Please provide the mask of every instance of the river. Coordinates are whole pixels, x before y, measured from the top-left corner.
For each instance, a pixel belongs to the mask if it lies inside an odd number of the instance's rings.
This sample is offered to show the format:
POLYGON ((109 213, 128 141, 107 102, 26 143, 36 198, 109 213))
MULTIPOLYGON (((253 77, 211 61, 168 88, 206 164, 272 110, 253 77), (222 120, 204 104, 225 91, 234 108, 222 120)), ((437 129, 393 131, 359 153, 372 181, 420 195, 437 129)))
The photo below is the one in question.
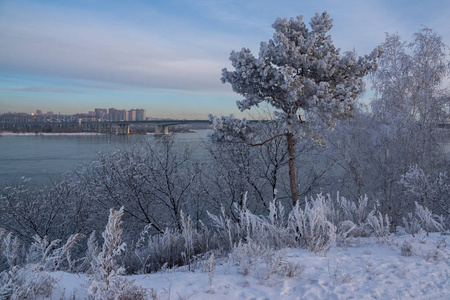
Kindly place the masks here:
MULTIPOLYGON (((0 133, 0 188, 5 187, 7 183, 22 177, 30 179, 30 184, 38 186, 42 186, 50 183, 52 178, 57 177, 81 164, 86 164, 92 161, 98 152, 110 153, 118 149, 128 145, 134 144, 145 139, 153 140, 158 137, 151 135, 131 135, 127 136, 121 135, 93 135, 83 134, 73 135, 67 134, 63 135, 51 134, 40 135, 28 134, 9 135, 0 133)), ((176 142, 178 145, 189 144, 197 149, 194 153, 194 157, 201 160, 206 155, 206 151, 203 145, 203 141, 207 141, 207 136, 210 130, 199 130, 194 133, 182 133, 176 134, 176 142)), ((442 144, 444 152, 450 153, 450 144, 442 144)))
MULTIPOLYGON (((71 170, 81 164, 86 164, 92 161, 98 152, 110 153, 116 150, 146 139, 152 140, 158 137, 151 135, 132 135, 126 136, 106 135, 89 135, 85 134, 73 135, 61 135, 49 134, 45 135, 25 134, 18 135, 4 135, 0 136, 0 189, 8 184, 7 183, 22 177, 30 179, 30 184, 38 186, 42 186, 50 183, 51 179, 71 170)), ((176 143, 179 145, 188 144, 202 148, 203 141, 207 141, 207 135, 211 130, 199 130, 194 133, 182 133, 176 134, 176 143)), ((194 156, 198 158, 205 154, 205 148, 195 151, 194 156)))

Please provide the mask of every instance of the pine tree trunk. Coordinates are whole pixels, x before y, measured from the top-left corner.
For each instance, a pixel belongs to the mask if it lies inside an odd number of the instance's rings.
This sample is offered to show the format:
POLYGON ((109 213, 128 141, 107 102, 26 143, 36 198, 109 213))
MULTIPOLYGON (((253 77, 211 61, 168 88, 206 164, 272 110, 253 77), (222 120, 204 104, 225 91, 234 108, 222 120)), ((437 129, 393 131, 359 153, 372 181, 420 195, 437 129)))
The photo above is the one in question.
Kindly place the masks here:
POLYGON ((286 133, 288 146, 289 162, 289 172, 290 186, 292 198, 292 202, 293 206, 295 206, 298 200, 298 196, 296 183, 294 155, 294 138, 292 133, 286 133))

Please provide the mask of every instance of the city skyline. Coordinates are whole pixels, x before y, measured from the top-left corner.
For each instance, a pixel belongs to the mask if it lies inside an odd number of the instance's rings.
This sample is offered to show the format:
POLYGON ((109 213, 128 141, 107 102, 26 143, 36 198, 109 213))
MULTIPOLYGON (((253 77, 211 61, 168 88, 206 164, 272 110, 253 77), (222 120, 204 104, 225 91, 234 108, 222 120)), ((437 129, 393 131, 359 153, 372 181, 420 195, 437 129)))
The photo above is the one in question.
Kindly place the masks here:
POLYGON ((37 1, 25 0, 0 2, 0 38, 2 45, 0 52, 0 113, 15 112, 52 111, 64 114, 72 114, 90 110, 94 107, 140 107, 152 112, 153 117, 205 119, 209 113, 220 115, 234 114, 242 117, 234 103, 243 97, 233 93, 230 86, 220 83, 222 67, 230 68, 229 52, 249 47, 255 55, 259 52, 259 43, 273 37, 271 25, 277 17, 288 18, 303 15, 306 22, 317 12, 327 11, 334 20, 331 32, 334 43, 344 51, 355 50, 360 55, 367 54, 384 40, 386 32, 400 34, 404 40, 411 41, 413 33, 425 26, 433 29, 442 36, 445 43, 450 45, 450 29, 448 18, 450 7, 449 1, 333 1, 329 0, 313 1, 228 1, 66 1, 43 0, 37 1))
POLYGON ((112 116, 119 112, 124 113, 128 116, 122 119, 125 120, 146 120, 146 109, 141 108, 121 109, 117 109, 113 107, 111 108, 95 108, 92 110, 82 112, 78 112, 70 114, 63 114, 60 112, 56 112, 52 110, 50 111, 44 111, 41 109, 36 109, 35 112, 12 112, 0 113, 0 115, 28 115, 32 116, 47 115, 76 115, 97 116, 101 117, 108 116, 112 116))

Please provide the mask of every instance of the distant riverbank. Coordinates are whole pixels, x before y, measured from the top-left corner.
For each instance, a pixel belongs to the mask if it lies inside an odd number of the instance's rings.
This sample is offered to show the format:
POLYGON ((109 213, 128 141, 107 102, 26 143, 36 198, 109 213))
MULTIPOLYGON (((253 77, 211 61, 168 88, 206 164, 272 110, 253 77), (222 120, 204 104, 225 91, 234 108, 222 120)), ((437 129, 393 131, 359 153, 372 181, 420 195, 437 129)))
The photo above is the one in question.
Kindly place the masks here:
POLYGON ((91 136, 92 135, 106 135, 103 133, 89 133, 85 132, 73 133, 24 133, 6 132, 0 132, 0 137, 5 136, 64 136, 80 136, 87 135, 91 136))
MULTIPOLYGON (((37 133, 24 132, 20 133, 16 132, 0 132, 0 137, 15 136, 95 136, 112 135, 116 135, 114 134, 105 133, 85 132, 62 133, 45 133, 41 132, 37 133)), ((186 131, 176 132, 172 132, 177 134, 184 133, 196 133, 196 131, 190 130, 184 130, 186 131)), ((149 133, 130 133, 130 135, 153 135, 155 134, 151 132, 149 133)))

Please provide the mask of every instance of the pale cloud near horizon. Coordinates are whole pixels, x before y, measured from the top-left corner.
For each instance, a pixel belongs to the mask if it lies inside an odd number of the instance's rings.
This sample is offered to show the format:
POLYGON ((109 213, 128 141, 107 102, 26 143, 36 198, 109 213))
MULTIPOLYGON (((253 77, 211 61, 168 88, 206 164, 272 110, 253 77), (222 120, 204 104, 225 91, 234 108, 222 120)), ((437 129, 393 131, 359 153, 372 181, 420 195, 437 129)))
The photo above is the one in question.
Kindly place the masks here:
POLYGON ((73 94, 83 93, 82 91, 71 89, 61 88, 57 88, 45 86, 19 86, 17 87, 13 87, 9 88, 9 90, 18 91, 32 92, 53 93, 75 93, 73 94))

